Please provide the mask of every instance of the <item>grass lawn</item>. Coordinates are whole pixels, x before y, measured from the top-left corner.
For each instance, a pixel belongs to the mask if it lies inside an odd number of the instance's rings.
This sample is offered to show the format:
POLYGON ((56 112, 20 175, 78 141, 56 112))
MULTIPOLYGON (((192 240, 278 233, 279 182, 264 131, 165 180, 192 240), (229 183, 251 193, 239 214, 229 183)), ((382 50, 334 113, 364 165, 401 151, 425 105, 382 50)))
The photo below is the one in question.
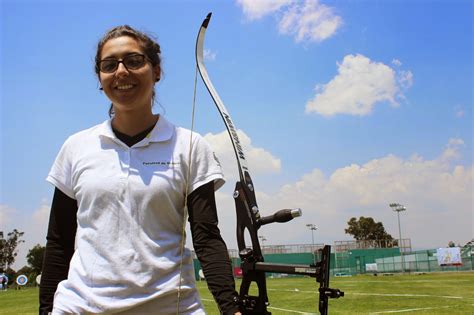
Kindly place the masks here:
MULTIPOLYGON (((364 275, 351 277, 331 278, 331 287, 340 289, 346 293, 343 298, 330 300, 329 314, 391 314, 395 313, 410 314, 474 314, 474 272, 452 273, 447 272, 430 274, 382 276, 364 275)), ((284 279, 267 279, 267 283, 270 306, 269 310, 274 314, 298 314, 317 313, 317 298, 316 287, 314 279, 306 278, 288 278, 284 279)), ((211 295, 205 291, 205 283, 199 284, 202 299, 209 314, 219 314, 211 295)))
MULTIPOLYGON (((338 288, 345 292, 345 297, 335 300, 330 300, 330 314, 390 314, 394 313, 411 314, 474 314, 474 272, 447 272, 441 273, 414 275, 374 276, 370 275, 336 278, 331 278, 331 287, 338 288)), ((283 278, 281 279, 268 279, 267 283, 269 298, 271 304, 269 309, 274 315, 281 314, 300 314, 317 313, 317 298, 315 281, 311 278, 283 278)), ((38 288, 27 288, 18 291, 10 289, 5 292, 0 292, 0 314, 13 314, 17 315, 26 314, 37 314, 38 304, 38 288)), ((199 290, 208 314, 219 314, 211 295, 208 290, 205 282, 198 282, 199 290)))

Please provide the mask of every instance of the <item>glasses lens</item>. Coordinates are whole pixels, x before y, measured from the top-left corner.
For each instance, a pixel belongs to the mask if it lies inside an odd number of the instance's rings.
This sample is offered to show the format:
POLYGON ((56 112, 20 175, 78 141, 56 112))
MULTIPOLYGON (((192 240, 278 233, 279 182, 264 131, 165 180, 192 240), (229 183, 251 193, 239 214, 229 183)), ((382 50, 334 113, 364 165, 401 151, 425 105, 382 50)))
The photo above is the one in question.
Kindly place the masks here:
POLYGON ((101 71, 105 73, 111 73, 115 71, 117 69, 118 65, 118 61, 114 59, 105 59, 107 60, 102 60, 100 63, 100 71, 101 71))
POLYGON ((129 69, 135 70, 141 68, 145 63, 145 57, 142 55, 132 55, 128 56, 123 59, 123 62, 128 70, 129 69))

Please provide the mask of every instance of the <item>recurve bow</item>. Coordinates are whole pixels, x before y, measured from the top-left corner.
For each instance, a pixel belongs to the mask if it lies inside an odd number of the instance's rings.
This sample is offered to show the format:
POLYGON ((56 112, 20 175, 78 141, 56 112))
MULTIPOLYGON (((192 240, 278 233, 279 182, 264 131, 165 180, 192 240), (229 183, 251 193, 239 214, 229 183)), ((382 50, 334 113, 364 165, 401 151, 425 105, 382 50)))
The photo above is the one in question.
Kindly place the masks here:
POLYGON ((196 41, 196 62, 200 75, 214 102, 224 122, 230 137, 236 156, 239 173, 239 180, 236 184, 233 195, 236 207, 237 223, 236 233, 242 272, 242 280, 239 292, 238 303, 243 314, 260 314, 265 315, 272 314, 266 309, 269 305, 265 276, 267 272, 276 273, 298 274, 313 277, 320 283, 318 308, 321 314, 327 314, 328 308, 328 298, 338 298, 345 294, 339 290, 329 288, 330 245, 326 245, 322 251, 321 260, 313 265, 298 265, 265 263, 258 237, 258 229, 265 224, 276 222, 285 222, 302 215, 301 209, 283 209, 269 216, 261 217, 257 203, 255 193, 245 154, 238 136, 236 127, 210 79, 204 64, 204 45, 205 35, 212 13, 208 13, 201 26, 196 41), (249 292, 251 283, 257 283, 258 295, 252 296, 249 292), (247 245, 245 241, 245 229, 250 237, 251 246, 247 245))

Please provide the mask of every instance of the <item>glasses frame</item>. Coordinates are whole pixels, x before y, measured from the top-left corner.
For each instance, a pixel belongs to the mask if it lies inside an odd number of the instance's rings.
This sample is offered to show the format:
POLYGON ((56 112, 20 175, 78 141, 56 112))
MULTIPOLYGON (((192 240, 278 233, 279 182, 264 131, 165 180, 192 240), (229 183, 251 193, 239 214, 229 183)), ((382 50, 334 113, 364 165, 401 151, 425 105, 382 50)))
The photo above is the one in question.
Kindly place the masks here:
POLYGON ((137 70, 143 67, 149 59, 146 55, 142 54, 135 53, 133 54, 128 55, 121 59, 109 58, 103 59, 99 61, 98 66, 100 72, 110 74, 116 72, 121 62, 123 64, 127 71, 133 70, 137 70), (126 59, 130 57, 136 57, 134 56, 139 56, 143 58, 144 59, 144 63, 139 67, 135 69, 131 68, 131 69, 128 68, 124 61, 126 59), (107 72, 102 70, 101 64, 106 61, 113 61, 117 62, 116 66, 113 71, 107 72))

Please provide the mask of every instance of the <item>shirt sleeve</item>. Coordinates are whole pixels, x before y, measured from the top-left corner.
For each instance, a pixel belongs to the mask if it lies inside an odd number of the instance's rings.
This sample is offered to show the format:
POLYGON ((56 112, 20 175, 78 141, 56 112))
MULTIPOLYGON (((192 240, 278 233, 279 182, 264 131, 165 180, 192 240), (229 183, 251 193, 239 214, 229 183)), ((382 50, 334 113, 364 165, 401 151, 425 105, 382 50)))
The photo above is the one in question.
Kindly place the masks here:
POLYGON ((73 154, 71 151, 71 142, 69 138, 63 145, 55 160, 49 173, 46 180, 52 184, 69 197, 73 199, 76 199, 73 187, 72 180, 72 158, 73 154))
POLYGON ((225 181, 221 165, 216 155, 206 140, 201 136, 197 134, 193 134, 193 145, 191 151, 192 152, 190 168, 189 193, 193 192, 197 188, 213 180, 215 191, 222 187, 225 181))

